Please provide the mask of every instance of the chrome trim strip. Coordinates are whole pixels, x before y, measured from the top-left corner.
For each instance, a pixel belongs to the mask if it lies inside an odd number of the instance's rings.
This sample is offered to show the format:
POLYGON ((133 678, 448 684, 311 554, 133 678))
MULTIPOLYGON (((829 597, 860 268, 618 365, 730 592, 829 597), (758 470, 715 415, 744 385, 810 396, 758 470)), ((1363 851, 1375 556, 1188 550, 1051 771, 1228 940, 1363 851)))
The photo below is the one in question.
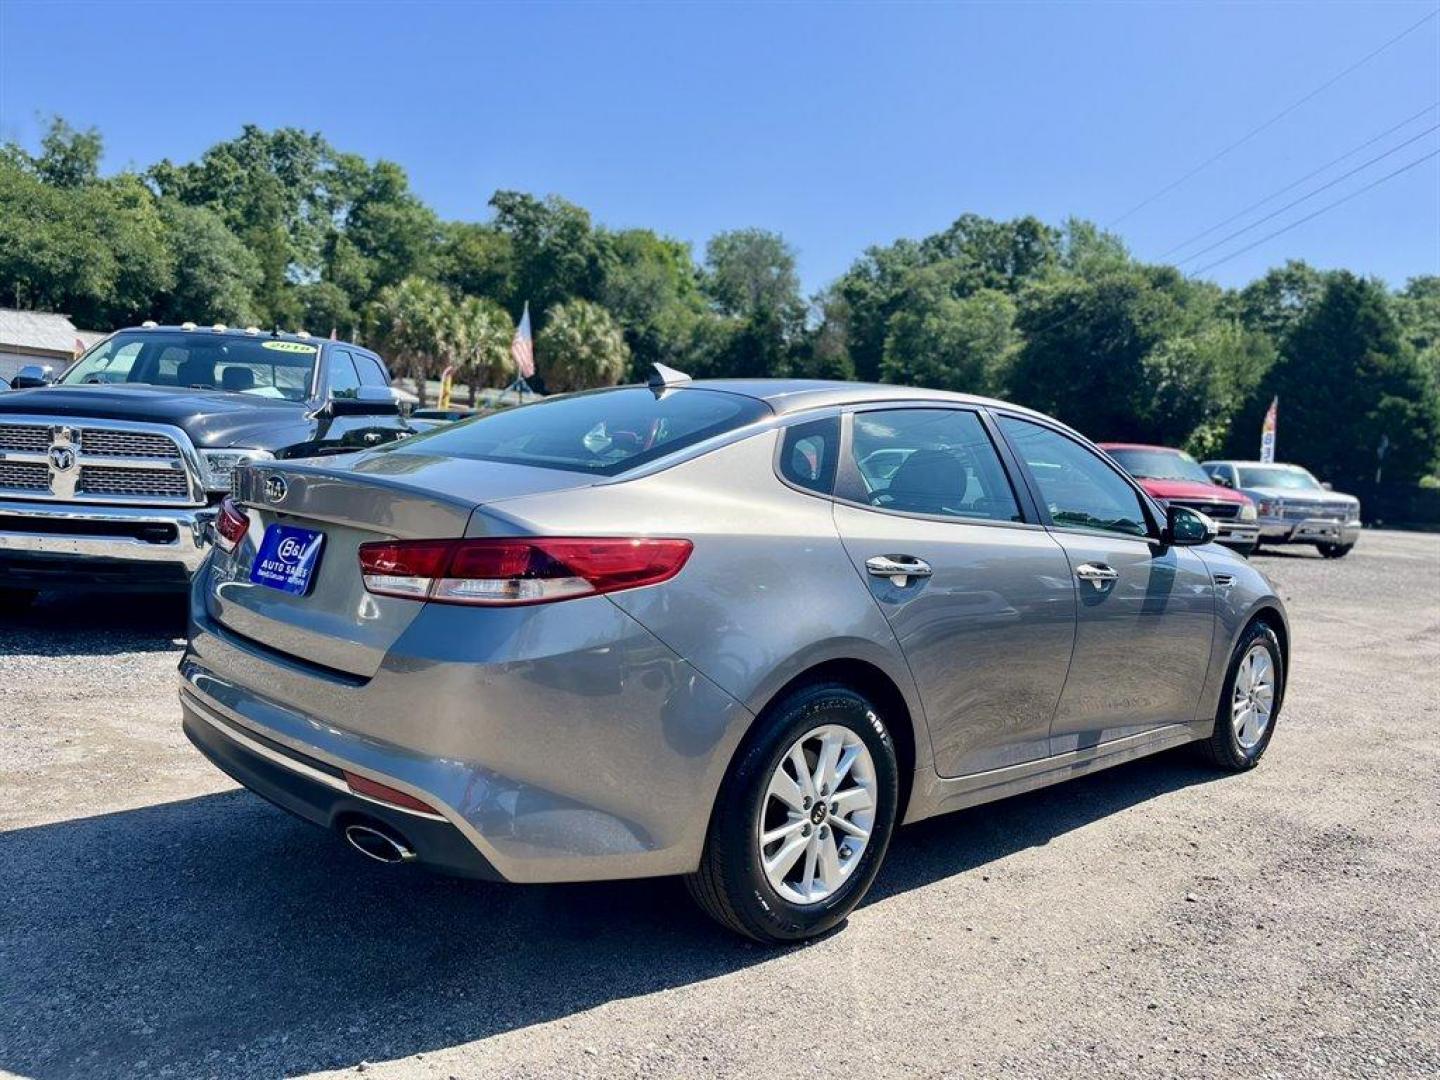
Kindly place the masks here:
POLYGON ((23 518, 44 528, 42 523, 70 521, 133 526, 149 524, 174 525, 177 531, 176 541, 166 543, 151 543, 124 535, 79 535, 60 531, 52 532, 7 530, 0 525, 0 555, 15 551, 108 558, 125 561, 179 563, 192 573, 203 563, 210 545, 209 527, 215 516, 214 508, 191 508, 99 506, 83 503, 37 502, 0 499, 0 515, 23 518))
MULTIPOLYGON (((355 791, 341 779, 278 752, 238 731, 232 724, 202 704, 192 695, 182 691, 180 695, 182 704, 216 731, 255 754, 273 763, 359 800, 428 820, 449 821, 444 815, 428 813, 377 799, 355 791)), ((352 769, 358 776, 361 771, 352 769)), ((377 778, 376 783, 386 782, 377 778)))

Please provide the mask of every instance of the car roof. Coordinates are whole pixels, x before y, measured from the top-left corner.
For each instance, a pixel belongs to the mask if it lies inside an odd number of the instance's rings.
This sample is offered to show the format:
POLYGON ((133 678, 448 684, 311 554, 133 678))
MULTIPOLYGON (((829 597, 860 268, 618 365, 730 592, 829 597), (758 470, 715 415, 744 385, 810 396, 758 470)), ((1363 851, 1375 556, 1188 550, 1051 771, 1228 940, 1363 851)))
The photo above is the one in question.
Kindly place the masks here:
POLYGON ((993 398, 947 391, 887 384, 878 384, 831 380, 781 379, 705 379, 673 384, 678 388, 725 391, 764 401, 778 414, 785 415, 813 409, 874 402, 937 402, 998 407, 1056 422, 1042 413, 993 398))
POLYGON ((318 347, 326 345, 339 345, 370 353, 374 351, 352 342, 302 333, 254 328, 228 327, 218 331, 211 326, 199 325, 187 327, 183 325, 156 325, 152 326, 131 326, 118 329, 113 333, 151 333, 168 332, 203 335, 279 340, 303 343, 318 347))

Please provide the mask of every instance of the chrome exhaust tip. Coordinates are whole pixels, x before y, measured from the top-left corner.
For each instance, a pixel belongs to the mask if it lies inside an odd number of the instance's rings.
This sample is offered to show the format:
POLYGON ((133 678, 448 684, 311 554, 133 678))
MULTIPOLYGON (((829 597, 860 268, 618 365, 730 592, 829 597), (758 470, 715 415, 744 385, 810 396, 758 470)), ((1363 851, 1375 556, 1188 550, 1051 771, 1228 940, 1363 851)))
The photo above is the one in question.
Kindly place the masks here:
POLYGON ((415 852, 402 841, 381 830, 365 824, 351 824, 345 828, 343 834, 347 842, 355 849, 370 859, 387 864, 397 864, 411 861, 416 858, 415 852))

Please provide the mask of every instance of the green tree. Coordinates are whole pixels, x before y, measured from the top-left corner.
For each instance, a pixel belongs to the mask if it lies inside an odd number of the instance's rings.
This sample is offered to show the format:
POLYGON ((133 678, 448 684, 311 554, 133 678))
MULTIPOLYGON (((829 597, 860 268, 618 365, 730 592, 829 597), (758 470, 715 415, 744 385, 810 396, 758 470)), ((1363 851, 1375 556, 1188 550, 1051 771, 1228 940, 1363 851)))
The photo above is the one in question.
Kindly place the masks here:
POLYGON ((452 222, 442 224, 439 245, 434 258, 436 279, 462 294, 487 297, 508 308, 514 304, 515 291, 511 281, 513 269, 512 237, 490 224, 452 222))
POLYGON ((448 333, 448 362, 457 366, 459 377, 469 385, 469 404, 476 405, 478 386, 502 386, 509 382, 513 372, 510 350, 515 328, 511 317, 496 302, 476 297, 465 297, 453 306, 451 323, 448 333))
POLYGON ((536 340, 536 363, 549 392, 562 392, 614 385, 626 374, 630 357, 621 329, 607 311, 599 305, 582 300, 571 300, 555 306, 548 312, 544 328, 536 340))
POLYGON ((711 357, 712 374, 740 377, 761 377, 785 374, 789 369, 792 347, 798 343, 804 322, 805 306, 801 296, 794 252, 779 234, 755 228, 719 233, 707 243, 703 286, 718 314, 734 321, 721 349, 711 357))
POLYGON ((1290 260, 1282 267, 1270 270, 1263 277, 1248 285, 1229 301, 1229 305, 1244 326, 1264 332, 1279 344, 1305 315, 1311 305, 1320 298, 1326 286, 1327 275, 1298 260, 1290 260))
POLYGON ((600 293, 600 303, 619 321, 632 357, 631 376, 641 379, 656 362, 687 370, 692 362, 688 353, 696 322, 706 315, 704 300, 700 292, 697 273, 688 245, 641 228, 607 234, 606 241, 610 255, 600 293))
POLYGON ((554 195, 541 200, 524 193, 498 190, 489 201, 495 212, 494 227, 510 240, 511 307, 528 301, 533 312, 541 313, 541 323, 555 305, 573 298, 597 300, 608 252, 601 236, 593 229, 588 211, 554 195))
POLYGON ((314 280, 321 274, 324 243, 341 205, 331 182, 336 179, 333 151, 320 135, 286 127, 269 133, 254 125, 245 125, 239 137, 211 146, 198 161, 177 166, 165 159, 150 170, 149 176, 158 191, 188 204, 212 208, 252 252, 261 266, 262 280, 256 291, 256 301, 265 322, 294 326, 301 315, 293 287, 296 282, 314 280))
POLYGON ((99 164, 103 151, 103 139, 94 127, 79 132, 61 118, 54 117, 41 141, 41 153, 34 161, 35 172, 45 183, 62 188, 72 188, 95 182, 99 177, 99 164))
POLYGON ((1015 327, 1016 307, 1009 295, 994 289, 983 289, 958 299, 953 295, 952 264, 947 263, 916 272, 901 308, 891 318, 881 370, 882 381, 979 394, 993 394, 1004 379, 1017 339, 1015 327))
POLYGON ((1403 290, 1395 296, 1395 309, 1404 335, 1415 352, 1420 363, 1430 374, 1436 388, 1440 392, 1440 275, 1423 275, 1410 279, 1403 290))
POLYGON ((447 290, 433 282, 418 278, 408 278, 400 283, 383 288, 366 310, 367 342, 378 346, 390 362, 393 372, 412 378, 415 393, 422 406, 428 402, 427 380, 439 374, 443 357, 452 346, 455 317, 453 300, 447 290))
POLYGON ((1173 268, 1135 265, 1087 278, 1064 275, 1037 284, 1023 295, 1018 324, 1025 338, 1008 376, 1008 397, 1056 416, 1093 438, 1213 446, 1220 417, 1257 383, 1271 356, 1264 336, 1223 322, 1219 310, 1220 297, 1215 287, 1188 281, 1173 268))
POLYGON ((1272 397, 1279 396, 1278 457, 1302 464, 1326 480, 1363 488, 1373 482, 1381 445, 1385 441, 1384 476, 1391 481, 1414 481, 1434 467, 1440 436, 1440 405, 1433 383, 1405 336, 1382 284, 1339 270, 1328 275, 1322 293, 1310 303, 1284 339, 1278 359, 1240 422, 1237 451, 1250 453, 1258 440, 1259 416, 1272 397))
POLYGON ((224 322, 233 325, 246 325, 255 320, 253 291, 261 281, 260 264, 242 242, 227 229, 218 215, 204 207, 192 207, 167 198, 158 204, 174 266, 174 284, 154 297, 148 315, 161 322, 176 323, 191 320, 200 323, 224 322))

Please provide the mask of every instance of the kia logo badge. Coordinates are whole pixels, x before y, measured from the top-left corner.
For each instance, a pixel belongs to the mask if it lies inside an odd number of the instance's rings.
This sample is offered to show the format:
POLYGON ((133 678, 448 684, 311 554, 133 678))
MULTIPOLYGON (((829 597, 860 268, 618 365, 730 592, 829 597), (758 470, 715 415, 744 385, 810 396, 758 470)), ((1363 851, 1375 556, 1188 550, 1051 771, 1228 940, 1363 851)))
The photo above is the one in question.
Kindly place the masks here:
POLYGON ((268 500, 273 503, 278 503, 284 500, 288 492, 288 484, 282 476, 272 475, 265 480, 265 493, 268 500))

